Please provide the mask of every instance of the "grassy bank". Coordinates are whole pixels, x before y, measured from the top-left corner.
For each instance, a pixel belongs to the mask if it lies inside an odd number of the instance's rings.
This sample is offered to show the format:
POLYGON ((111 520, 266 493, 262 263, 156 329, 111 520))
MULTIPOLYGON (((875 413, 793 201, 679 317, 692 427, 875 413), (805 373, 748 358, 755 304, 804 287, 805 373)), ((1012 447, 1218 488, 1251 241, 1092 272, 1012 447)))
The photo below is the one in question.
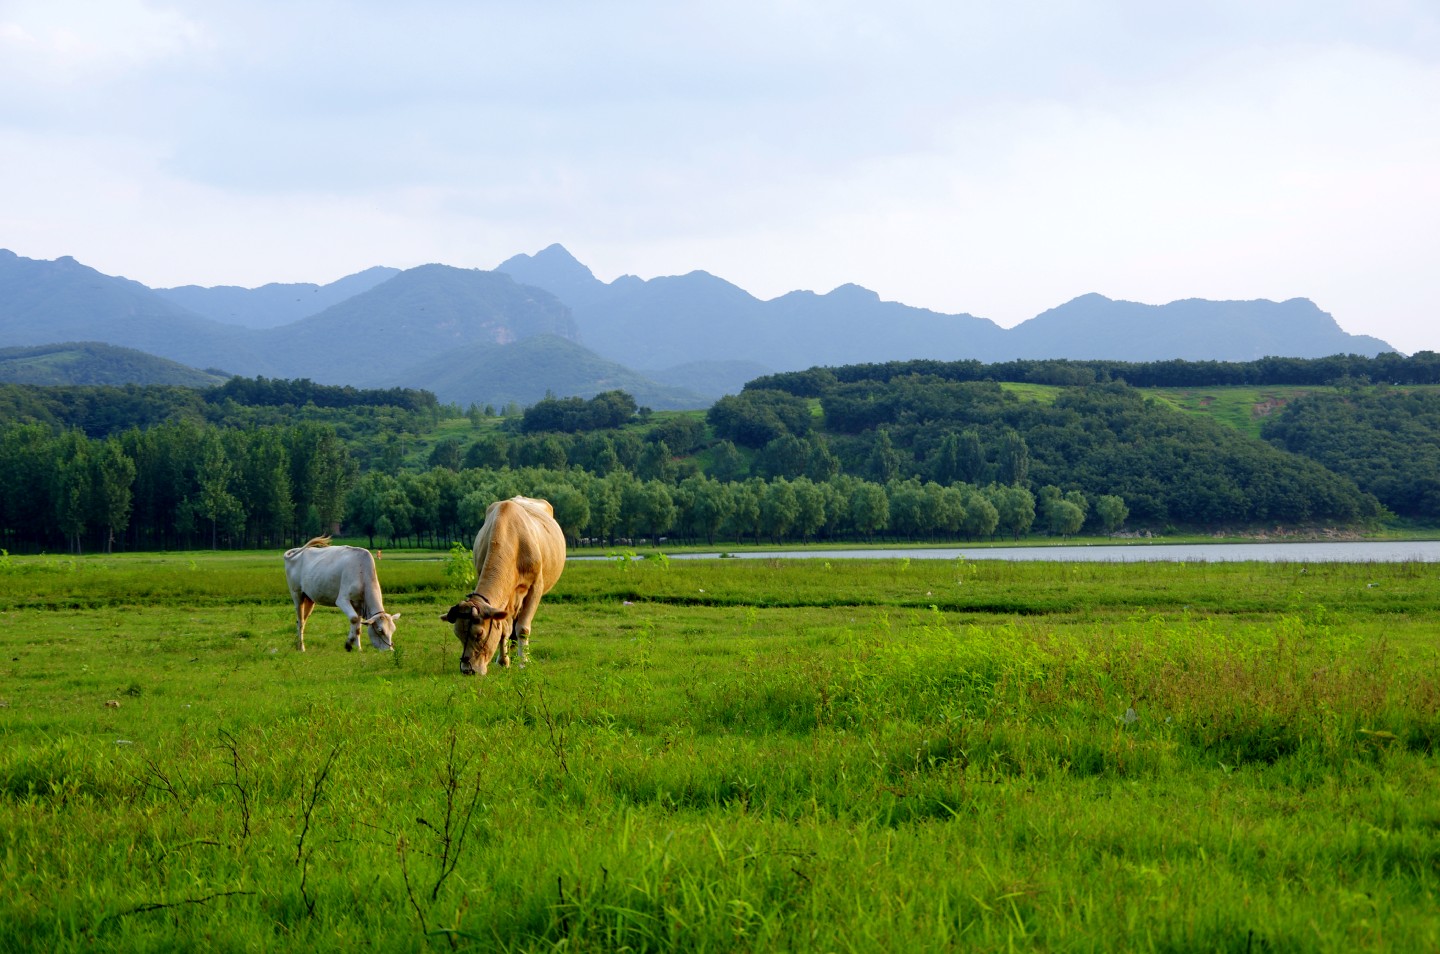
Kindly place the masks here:
POLYGON ((0 588, 0 949, 281 949, 884 950, 962 947, 984 950, 1417 950, 1440 946, 1440 653, 1434 633, 1440 575, 1427 565, 1060 564, 946 561, 761 561, 573 563, 537 618, 531 667, 468 680, 458 674, 458 647, 436 616, 455 595, 436 561, 384 559, 388 609, 403 612, 395 654, 345 653, 339 613, 317 609, 300 655, 277 556, 11 560, 0 588))

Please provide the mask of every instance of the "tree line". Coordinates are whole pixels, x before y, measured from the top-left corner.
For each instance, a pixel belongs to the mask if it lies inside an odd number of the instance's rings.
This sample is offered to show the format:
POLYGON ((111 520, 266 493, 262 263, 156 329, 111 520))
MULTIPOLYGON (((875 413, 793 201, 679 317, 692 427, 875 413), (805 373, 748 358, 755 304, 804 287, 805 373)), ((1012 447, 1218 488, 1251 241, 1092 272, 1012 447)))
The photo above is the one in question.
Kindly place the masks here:
POLYGON ((925 359, 817 368, 758 377, 744 386, 748 389, 783 391, 803 397, 817 397, 838 385, 866 381, 881 382, 916 375, 955 381, 987 381, 1075 386, 1122 381, 1133 387, 1183 387, 1364 384, 1423 385, 1440 384, 1440 353, 1420 350, 1409 357, 1392 351, 1375 356, 1339 355, 1317 358, 1267 357, 1248 362, 1200 361, 1178 359, 1143 362, 1061 359, 1030 359, 991 363, 969 360, 946 361, 925 359))
POLYGON ((91 437, 107 437, 134 428, 146 428, 169 422, 188 421, 238 427, 254 427, 293 421, 298 418, 328 423, 342 429, 363 429, 379 413, 386 422, 416 429, 435 425, 443 409, 432 392, 410 389, 359 389, 347 386, 318 385, 306 379, 292 380, 235 377, 222 385, 200 389, 169 385, 85 385, 41 386, 0 384, 0 421, 78 428, 91 437))
POLYGON ((1120 529, 1129 514, 1122 498, 1042 486, 1038 494, 1018 485, 941 484, 913 477, 881 483, 841 473, 819 482, 804 476, 723 481, 694 471, 679 479, 643 478, 621 466, 604 475, 579 467, 494 467, 363 473, 331 429, 313 424, 245 430, 204 427, 185 422, 95 440, 74 429, 58 433, 34 424, 0 428, 0 479, 9 489, 0 508, 0 539, 8 550, 94 550, 288 546, 293 541, 334 530, 364 537, 371 546, 439 546, 471 538, 492 501, 523 493, 547 498, 570 541, 609 544, 659 540, 783 542, 891 539, 926 540, 1023 536, 1035 529, 1064 536, 1090 526, 1103 533, 1120 529))
POLYGON ((57 430, 42 425, 23 424, 0 427, 0 486, 7 488, 0 503, 0 546, 13 550, 162 550, 198 547, 274 547, 303 535, 316 535, 338 525, 345 517, 348 493, 359 472, 355 460, 330 426, 307 423, 251 429, 213 427, 184 420, 93 439, 77 428, 57 430))
POLYGON ((1379 520, 1385 509, 1375 496, 1319 462, 1249 438, 1212 421, 1174 411, 1119 383, 1061 389, 1050 403, 1020 397, 993 381, 959 381, 940 376, 912 374, 884 380, 832 385, 819 396, 820 418, 809 414, 810 401, 787 391, 751 388, 717 402, 708 416, 716 434, 755 449, 755 468, 768 475, 849 473, 882 483, 909 478, 980 485, 991 483, 1037 487, 1052 485, 1094 496, 1119 495, 1141 525, 1206 527, 1311 523, 1349 524, 1379 520))
POLYGON ((977 538, 1038 530, 1064 535, 1131 524, 1149 528, 1365 523, 1391 512, 1430 520, 1440 515, 1440 397, 1358 386, 1293 402, 1265 425, 1266 443, 1163 405, 1121 382, 1078 384, 1023 399, 994 381, 916 372, 925 361, 882 366, 897 373, 845 382, 829 368, 796 373, 791 389, 749 386, 699 414, 649 414, 623 392, 545 401, 502 422, 473 412, 469 434, 429 439, 437 419, 461 415, 428 399, 256 379, 198 393, 182 388, 1 388, 0 463, 0 545, 13 550, 280 546, 325 530, 426 545, 470 538, 486 503, 514 493, 553 493, 573 539, 760 539, 977 538), (339 405, 367 393, 382 404, 320 407, 315 396, 339 405))

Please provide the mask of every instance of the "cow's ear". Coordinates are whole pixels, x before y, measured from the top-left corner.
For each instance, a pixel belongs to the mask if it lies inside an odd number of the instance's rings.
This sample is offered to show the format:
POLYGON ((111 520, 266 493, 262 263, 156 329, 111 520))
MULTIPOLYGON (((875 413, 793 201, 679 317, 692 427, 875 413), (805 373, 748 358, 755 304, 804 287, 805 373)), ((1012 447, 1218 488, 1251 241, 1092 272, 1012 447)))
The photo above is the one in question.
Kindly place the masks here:
POLYGON ((399 620, 402 614, 400 613, 395 613, 391 618, 392 622, 399 620))

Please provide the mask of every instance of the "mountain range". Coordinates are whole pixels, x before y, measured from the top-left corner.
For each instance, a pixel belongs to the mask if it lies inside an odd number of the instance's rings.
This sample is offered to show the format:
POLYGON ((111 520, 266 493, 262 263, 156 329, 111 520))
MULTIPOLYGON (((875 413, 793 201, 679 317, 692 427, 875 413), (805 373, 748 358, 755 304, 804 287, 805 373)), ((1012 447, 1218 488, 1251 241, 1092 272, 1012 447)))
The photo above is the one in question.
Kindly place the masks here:
MULTIPOLYGON (((253 289, 191 286, 156 289, 96 271, 68 257, 37 261, 0 249, 0 347, 95 341, 143 352, 213 373, 309 378, 321 383, 424 388, 458 404, 532 403, 547 394, 587 396, 620 387, 653 408, 704 407, 763 373, 811 367, 926 358, 991 362, 1022 358, 1246 361, 1270 355, 1307 358, 1348 352, 1369 355, 1395 350, 1378 338, 1349 334, 1307 298, 1282 302, 1184 300, 1156 306, 1086 294, 1009 329, 974 315, 941 313, 885 300, 858 285, 844 285, 824 295, 800 290, 766 301, 706 272, 644 280, 630 275, 605 283, 558 244, 531 255, 517 255, 490 271, 431 264, 405 270, 374 267, 327 285, 272 284, 253 289)), ((53 361, 47 383, 56 383, 53 361)))

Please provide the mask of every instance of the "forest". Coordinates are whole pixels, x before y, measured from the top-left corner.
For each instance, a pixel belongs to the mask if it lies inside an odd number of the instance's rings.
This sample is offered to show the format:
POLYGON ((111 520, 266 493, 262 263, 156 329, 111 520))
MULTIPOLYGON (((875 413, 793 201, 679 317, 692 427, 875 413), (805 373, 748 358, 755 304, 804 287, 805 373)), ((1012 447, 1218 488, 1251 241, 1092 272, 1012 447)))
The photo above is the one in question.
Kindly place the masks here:
POLYGON ((919 375, 957 381, 1021 382, 1069 386, 1121 381, 1138 388, 1211 386, 1332 385, 1343 382, 1401 385, 1440 385, 1440 352, 1421 351, 1409 356, 1390 351, 1373 357, 1351 354, 1312 359, 1269 357, 1247 362, 1169 360, 1146 362, 1059 359, 1025 360, 986 364, 973 360, 950 361, 923 359, 786 372, 755 379, 746 388, 780 390, 813 398, 836 384, 864 381, 887 382, 893 378, 919 375))
POLYGON ((1396 385, 1440 369, 1428 353, 1411 357, 1278 360, 1248 365, 1166 362, 1163 375, 1155 366, 1092 362, 925 362, 819 369, 760 379, 701 413, 649 412, 621 390, 584 398, 549 396, 521 412, 442 406, 424 390, 367 391, 295 381, 237 378, 215 388, 0 386, 0 547, 16 552, 280 547, 321 532, 340 532, 378 546, 440 546, 470 539, 490 501, 517 493, 546 495, 573 543, 967 540, 1087 533, 1298 527, 1363 527, 1398 518, 1429 524, 1440 518, 1440 394, 1396 385), (1262 373, 1332 385, 1292 401, 1265 423, 1263 441, 1155 401, 1133 378, 1212 383, 1262 373))

